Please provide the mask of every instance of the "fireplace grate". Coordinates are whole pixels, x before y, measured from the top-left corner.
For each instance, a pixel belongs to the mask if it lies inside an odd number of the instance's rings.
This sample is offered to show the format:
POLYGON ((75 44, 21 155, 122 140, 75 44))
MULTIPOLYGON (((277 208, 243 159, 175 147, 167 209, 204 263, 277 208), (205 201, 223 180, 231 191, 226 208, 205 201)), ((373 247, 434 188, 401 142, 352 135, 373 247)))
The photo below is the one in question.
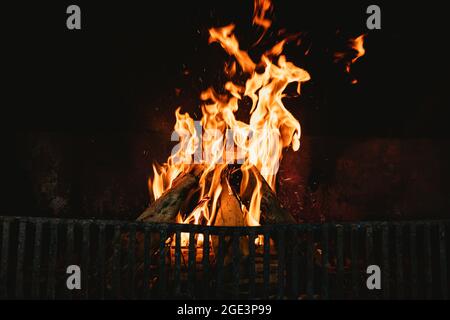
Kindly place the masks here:
POLYGON ((449 221, 368 222, 285 225, 253 227, 216 227, 174 224, 155 224, 136 222, 16 217, 0 217, 0 298, 7 299, 203 299, 418 299, 448 299, 449 284, 448 275, 449 221), (366 285, 368 265, 378 265, 381 271, 381 289, 369 290, 366 285), (66 271, 69 265, 79 265, 81 289, 68 290, 67 279, 72 275, 66 271), (200 234, 204 241, 199 240, 200 234))

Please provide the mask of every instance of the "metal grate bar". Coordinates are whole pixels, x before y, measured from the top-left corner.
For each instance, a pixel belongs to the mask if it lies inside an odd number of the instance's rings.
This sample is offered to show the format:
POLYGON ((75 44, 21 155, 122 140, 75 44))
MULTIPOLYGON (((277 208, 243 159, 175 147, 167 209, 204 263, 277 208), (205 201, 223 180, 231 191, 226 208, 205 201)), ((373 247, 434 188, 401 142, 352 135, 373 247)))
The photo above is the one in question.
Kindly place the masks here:
POLYGON ((357 225, 352 224, 351 227, 351 240, 350 238, 351 244, 351 262, 352 284, 352 295, 353 299, 357 299, 359 295, 360 280, 359 269, 359 261, 358 248, 359 238, 358 240, 359 229, 357 225))
MULTIPOLYGON (((148 226, 146 226, 144 230, 144 260, 143 281, 143 295, 145 299, 151 298, 150 297, 150 268, 151 262, 150 249, 152 244, 151 242, 150 235, 150 231, 148 226)), ((178 236, 177 239, 179 239, 178 236)))
POLYGON ((286 231, 284 228, 280 228, 277 233, 278 233, 278 251, 278 280, 277 278, 278 286, 277 299, 283 299, 284 297, 285 281, 285 253, 286 249, 285 242, 285 235, 286 231))
POLYGON ((389 225, 385 222, 382 227, 382 247, 383 265, 382 269, 383 273, 382 279, 383 297, 385 299, 389 299, 390 295, 390 270, 389 247, 389 225))
POLYGON ((396 262, 397 268, 396 272, 397 284, 397 292, 396 297, 400 299, 404 299, 404 278, 403 273, 404 275, 403 254, 403 240, 402 236, 403 230, 403 226, 399 224, 398 223, 395 227, 395 238, 396 262))
POLYGON ((447 282, 448 284, 447 271, 447 265, 446 242, 446 231, 445 224, 443 223, 439 223, 439 241, 440 263, 440 276, 441 288, 442 299, 448 299, 448 287, 447 282))
POLYGON ((366 264, 369 265, 373 264, 374 260, 373 249, 373 226, 369 224, 369 225, 366 226, 366 264))
POLYGON ((196 278, 195 274, 196 270, 196 248, 195 233, 190 233, 189 236, 189 243, 188 264, 188 278, 189 290, 190 296, 194 296, 195 290, 195 286, 196 278))
POLYGON ((253 299, 255 296, 255 278, 256 274, 255 269, 255 242, 256 236, 254 230, 251 230, 250 232, 248 244, 249 246, 249 253, 248 266, 249 272, 249 299, 253 299))
POLYGON ((308 299, 313 299, 314 297, 314 238, 313 231, 311 226, 308 226, 306 235, 307 239, 307 260, 306 269, 307 267, 306 274, 307 276, 306 291, 308 299))
POLYGON ((56 295, 55 289, 56 281, 56 264, 58 244, 58 221, 52 221, 50 224, 50 232, 49 253, 48 266, 47 299, 55 299, 56 295))
POLYGON ((99 277, 98 281, 99 283, 99 298, 104 300, 105 296, 105 230, 106 226, 102 223, 99 227, 98 242, 98 250, 97 269, 99 277))
POLYGON ((116 225, 114 230, 114 234, 113 243, 114 245, 112 261, 112 288, 114 297, 118 299, 121 297, 120 291, 121 265, 121 225, 116 225))
POLYGON ((128 263, 129 281, 129 297, 130 299, 134 299, 136 298, 135 293, 136 271, 135 269, 136 265, 136 226, 137 225, 133 224, 130 226, 129 239, 128 263))
POLYGON ((324 299, 328 299, 329 297, 329 269, 328 271, 329 265, 329 226, 328 224, 324 224, 322 230, 322 284, 321 288, 322 292, 322 298, 324 299))
POLYGON ((181 294, 181 241, 181 232, 178 227, 176 231, 175 238, 175 250, 174 254, 175 260, 174 279, 175 291, 175 295, 178 296, 181 294))
POLYGON ((232 295, 234 299, 238 299, 239 298, 239 294, 240 268, 241 254, 240 247, 240 239, 239 234, 238 232, 234 232, 232 236, 232 250, 233 254, 232 269, 233 273, 232 286, 232 295))
POLYGON ((425 278, 426 292, 426 296, 427 300, 432 298, 432 269, 431 242, 431 227, 429 223, 425 223, 424 228, 424 232, 425 254, 425 278))
POLYGON ((344 291, 343 293, 344 285, 344 250, 343 245, 344 241, 343 226, 341 225, 337 225, 336 227, 337 239, 337 286, 338 298, 343 299, 344 297, 344 291))
POLYGON ((24 290, 23 286, 24 274, 23 266, 24 262, 25 247, 26 233, 26 229, 27 225, 25 221, 21 221, 19 227, 17 254, 16 278, 16 298, 20 299, 24 297, 24 290))
POLYGON ((84 294, 84 299, 89 299, 89 290, 90 260, 90 223, 82 223, 82 241, 83 245, 82 250, 82 269, 83 273, 82 280, 82 291, 84 294))
POLYGON ((218 241, 218 250, 216 262, 217 274, 216 292, 216 296, 221 299, 223 292, 223 279, 224 257, 224 249, 225 245, 224 234, 223 232, 219 234, 218 241))
POLYGON ((203 254, 202 258, 203 272, 203 295, 206 299, 208 296, 209 291, 210 271, 210 262, 209 258, 210 252, 210 235, 208 231, 204 231, 206 232, 203 235, 203 254))
POLYGON ((263 248, 264 248, 263 267, 263 271, 264 291, 264 298, 267 299, 269 298, 270 282, 270 234, 268 230, 266 230, 264 234, 264 244, 263 248))
POLYGON ((32 298, 37 299, 40 295, 40 275, 41 259, 42 227, 42 222, 38 221, 36 224, 35 229, 34 241, 33 260, 32 281, 31 288, 32 298))
POLYGON ((298 229, 296 228, 292 228, 291 230, 291 234, 293 245, 291 263, 291 272, 292 294, 292 298, 296 300, 299 296, 299 254, 298 233, 298 229))
POLYGON ((416 225, 417 224, 413 223, 410 226, 410 252, 411 274, 411 296, 414 300, 418 298, 418 275, 417 256, 417 252, 416 248, 417 244, 417 234, 416 225))
POLYGON ((159 275, 158 279, 159 287, 159 297, 163 299, 166 295, 166 275, 165 273, 166 265, 165 261, 166 257, 166 247, 165 243, 167 238, 167 231, 165 227, 164 227, 160 230, 159 253, 159 275))
MULTIPOLYGON (((66 242, 67 240, 66 247, 66 264, 67 266, 75 264, 73 260, 72 262, 74 251, 74 225, 73 223, 69 223, 67 224, 66 235, 66 242)), ((66 291, 66 296, 68 299, 72 299, 72 293, 71 289, 66 291)))
POLYGON ((0 272, 0 298, 7 298, 8 294, 7 290, 8 268, 9 247, 10 227, 10 220, 4 220, 2 230, 2 244, 0 272))

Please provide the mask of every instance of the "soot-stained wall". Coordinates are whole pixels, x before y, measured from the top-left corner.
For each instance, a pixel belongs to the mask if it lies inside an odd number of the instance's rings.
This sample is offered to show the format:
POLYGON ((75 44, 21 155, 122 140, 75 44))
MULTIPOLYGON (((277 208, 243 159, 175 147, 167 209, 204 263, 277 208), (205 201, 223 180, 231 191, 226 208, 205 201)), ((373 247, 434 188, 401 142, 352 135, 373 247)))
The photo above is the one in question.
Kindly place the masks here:
MULTIPOLYGON (((280 200, 299 221, 384 220, 447 218, 450 207, 448 182, 450 177, 449 167, 449 141, 424 139, 358 139, 303 136, 299 152, 287 151, 281 163, 278 179, 278 193, 280 200)), ((19 137, 23 147, 15 160, 15 167, 20 174, 12 178, 20 179, 20 184, 13 190, 5 190, 4 213, 17 215, 135 219, 151 200, 147 188, 147 179, 151 173, 152 160, 162 161, 170 152, 173 145, 164 134, 156 132, 138 134, 93 134, 84 136, 55 133, 25 134, 19 137)))
MULTIPOLYGON (((366 7, 372 2, 275 1, 271 17, 273 24, 256 49, 253 45, 263 31, 251 22, 253 1, 237 1, 179 2, 176 6, 171 2, 112 3, 99 1, 80 4, 82 12, 82 30, 67 30, 65 23, 67 3, 28 4, 25 11, 19 4, 4 17, 15 29, 3 39, 8 56, 4 72, 9 86, 5 91, 1 122, 1 214, 16 215, 134 219, 149 202, 147 183, 153 161, 164 162, 173 147, 170 138, 175 109, 179 106, 195 118, 200 119, 199 94, 209 86, 220 87, 226 79, 223 75, 224 62, 232 61, 218 44, 208 44, 208 28, 235 23, 241 50, 248 50, 253 60, 279 39, 278 30, 285 29, 289 34, 301 32, 301 44, 287 43, 285 52, 288 60, 308 71, 312 79, 303 85, 301 97, 295 97, 290 89, 284 103, 302 125, 302 145, 299 152, 286 151, 281 165, 278 184, 279 198, 299 221, 433 218, 449 215, 449 135, 448 54, 441 45, 447 34, 445 11, 438 2, 419 6, 397 2, 377 2, 382 11, 382 30, 366 30, 366 7), (347 48, 348 39, 366 33, 364 45, 366 53, 351 66, 351 75, 347 74, 343 65, 334 63, 333 52, 347 48)), ((243 99, 240 108, 243 114, 249 108, 248 99, 243 99)))

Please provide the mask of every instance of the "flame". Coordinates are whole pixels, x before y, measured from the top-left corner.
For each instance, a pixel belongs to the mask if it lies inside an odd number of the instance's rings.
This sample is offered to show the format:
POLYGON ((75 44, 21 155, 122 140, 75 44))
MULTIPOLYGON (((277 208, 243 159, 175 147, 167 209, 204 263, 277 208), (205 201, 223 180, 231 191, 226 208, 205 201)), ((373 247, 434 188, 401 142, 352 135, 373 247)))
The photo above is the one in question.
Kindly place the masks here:
MULTIPOLYGON (((352 64, 356 62, 357 59, 361 57, 365 54, 365 50, 363 46, 364 42, 364 34, 356 38, 351 40, 351 44, 353 49, 357 51, 357 53, 356 57, 351 60, 351 62, 352 64)), ((353 79, 352 82, 352 84, 356 84, 358 82, 357 79, 353 79)), ((349 65, 347 68, 347 72, 349 72, 349 65)))
POLYGON ((264 29, 264 31, 255 44, 255 45, 259 43, 267 31, 270 27, 272 23, 272 21, 266 17, 266 14, 271 12, 273 8, 272 4, 270 0, 254 0, 254 6, 253 19, 252 21, 254 25, 258 25, 264 29))
POLYGON ((244 205, 242 209, 245 215, 246 219, 246 221, 247 225, 251 226, 255 226, 259 225, 260 209, 260 204, 262 196, 261 190, 262 182, 259 177, 255 175, 256 181, 256 185, 250 201, 249 209, 247 209, 244 205))
MULTIPOLYGON (((336 52, 334 55, 334 61, 337 62, 343 60, 345 60, 345 68, 346 72, 350 74, 350 66, 354 63, 361 57, 365 54, 364 43, 365 34, 363 34, 353 39, 349 39, 348 44, 349 47, 355 51, 356 51, 356 56, 355 56, 349 60, 347 59, 346 61, 347 54, 344 52, 336 52)), ((351 84, 353 84, 357 83, 357 79, 353 79, 351 84)))
POLYGON ((249 56, 248 53, 239 49, 239 44, 233 32, 235 27, 234 23, 229 25, 221 28, 213 28, 209 30, 210 36, 209 43, 215 42, 219 42, 228 54, 235 57, 243 69, 243 71, 249 73, 254 71, 255 65, 249 56))
POLYGON ((351 47, 358 52, 356 57, 352 59, 352 63, 354 63, 357 59, 361 57, 365 54, 365 50, 363 46, 364 42, 364 33, 356 38, 351 40, 351 47))
MULTIPOLYGON (((186 218, 178 214, 177 222, 211 225, 220 206, 219 199, 222 192, 229 192, 222 187, 221 178, 229 163, 240 163, 242 172, 241 195, 248 186, 249 177, 253 175, 256 181, 249 205, 241 203, 242 213, 246 224, 252 226, 260 225, 261 181, 256 169, 274 191, 277 172, 283 149, 289 147, 296 151, 300 148, 301 127, 299 122, 283 105, 284 91, 289 84, 296 83, 300 95, 300 84, 311 79, 308 72, 288 61, 282 53, 286 40, 282 40, 260 57, 258 62, 253 61, 248 52, 241 49, 234 33, 235 25, 231 24, 227 26, 209 29, 209 44, 217 43, 236 61, 225 65, 225 73, 234 75, 239 66, 246 78, 245 86, 230 81, 225 84, 221 93, 211 88, 201 93, 200 97, 203 102, 201 106, 202 114, 199 126, 188 113, 181 114, 179 107, 175 113, 176 120, 172 141, 179 141, 178 147, 163 166, 153 165, 154 178, 149 181, 155 200, 171 187, 176 177, 189 170, 191 163, 201 163, 205 168, 199 180, 201 190, 197 206, 186 218), (251 107, 247 111, 249 118, 247 122, 236 118, 235 114, 239 107, 239 102, 246 96, 251 99, 251 107)), ((267 30, 271 23, 265 16, 272 8, 270 1, 255 0, 255 8, 253 23, 261 26, 267 30)), ((182 243, 186 243, 188 235, 182 235, 182 243)))

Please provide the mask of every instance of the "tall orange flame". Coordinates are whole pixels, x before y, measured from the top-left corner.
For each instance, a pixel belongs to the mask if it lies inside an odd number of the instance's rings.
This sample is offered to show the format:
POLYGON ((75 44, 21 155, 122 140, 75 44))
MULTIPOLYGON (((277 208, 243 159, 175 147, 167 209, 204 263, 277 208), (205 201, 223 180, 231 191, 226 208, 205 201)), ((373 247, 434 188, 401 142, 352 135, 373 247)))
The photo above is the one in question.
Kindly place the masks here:
POLYGON ((254 0, 254 1, 253 24, 258 25, 262 27, 266 30, 269 29, 272 23, 271 20, 266 17, 266 14, 272 10, 272 4, 270 0, 254 0))
MULTIPOLYGON (((172 138, 179 141, 177 147, 164 165, 160 166, 154 165, 154 177, 150 182, 155 200, 171 187, 173 181, 181 173, 187 171, 191 164, 195 162, 203 164, 205 168, 200 179, 200 200, 193 212, 185 218, 179 217, 179 222, 212 224, 219 206, 218 199, 222 192, 221 175, 229 163, 240 162, 243 175, 241 183, 241 191, 247 187, 248 178, 251 173, 250 168, 254 167, 258 170, 274 191, 275 183, 283 148, 290 147, 296 152, 300 147, 301 126, 299 122, 285 107, 283 103, 284 91, 289 84, 297 82, 297 90, 300 94, 300 84, 310 79, 308 72, 288 61, 282 53, 285 40, 280 42, 260 57, 259 63, 255 63, 246 51, 242 50, 237 39, 233 33, 235 26, 231 24, 226 26, 209 30, 209 43, 218 43, 228 54, 234 58, 247 78, 244 87, 230 81, 224 85, 225 94, 219 94, 212 88, 205 90, 200 97, 203 102, 201 107, 202 115, 199 127, 188 113, 181 114, 178 108, 175 113, 176 121, 172 138), (245 96, 249 97, 252 103, 249 112, 249 123, 236 119, 235 114, 239 107, 238 103, 245 96)), ((248 225, 258 225, 260 219, 261 187, 262 183, 257 176, 249 206, 242 205, 242 210, 248 225)), ((267 1, 255 1, 254 23, 269 29, 270 21, 265 18, 265 14, 271 10, 271 3, 267 1)), ((226 66, 225 72, 235 72, 236 64, 226 66)))
POLYGON ((266 33, 272 24, 272 21, 266 17, 266 13, 267 14, 271 12, 273 8, 272 4, 270 0, 254 0, 253 24, 261 27, 265 30, 263 32, 255 44, 256 45, 259 43, 266 33))

